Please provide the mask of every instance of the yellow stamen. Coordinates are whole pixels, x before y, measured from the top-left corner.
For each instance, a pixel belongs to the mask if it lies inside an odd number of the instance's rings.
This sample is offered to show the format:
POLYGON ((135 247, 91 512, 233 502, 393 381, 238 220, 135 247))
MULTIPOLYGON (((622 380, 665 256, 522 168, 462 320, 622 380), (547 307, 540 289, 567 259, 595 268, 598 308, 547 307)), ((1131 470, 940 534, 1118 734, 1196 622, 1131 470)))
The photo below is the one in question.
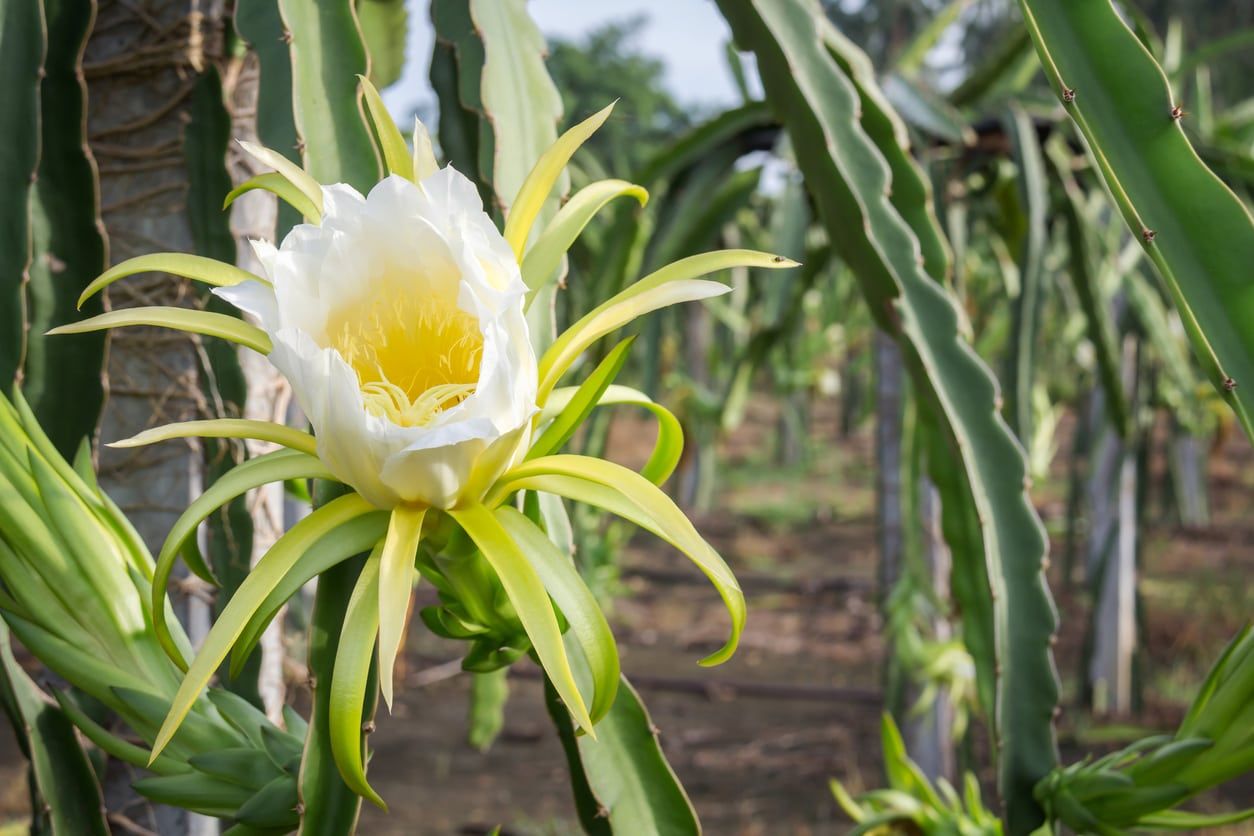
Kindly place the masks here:
POLYGON ((374 293, 334 313, 328 323, 327 332, 330 346, 336 349, 356 372, 367 410, 400 426, 426 426, 442 411, 457 404, 474 392, 479 376, 483 339, 476 318, 458 308, 454 300, 419 292, 398 282, 378 288, 374 293))

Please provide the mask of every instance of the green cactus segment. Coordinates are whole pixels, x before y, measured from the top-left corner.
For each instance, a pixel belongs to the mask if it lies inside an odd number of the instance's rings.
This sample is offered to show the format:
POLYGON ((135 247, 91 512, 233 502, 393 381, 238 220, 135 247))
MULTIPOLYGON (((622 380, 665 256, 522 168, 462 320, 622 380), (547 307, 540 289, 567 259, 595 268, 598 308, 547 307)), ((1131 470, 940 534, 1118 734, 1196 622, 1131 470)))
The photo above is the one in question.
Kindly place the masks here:
MULTIPOLYGON (((256 106, 256 130, 262 145, 275 151, 295 162, 299 162, 298 139, 292 108, 292 74, 291 55, 285 40, 286 31, 280 14, 277 0, 254 0, 235 4, 235 30, 252 45, 260 66, 256 106)), ((279 241, 293 225, 300 222, 300 212, 283 202, 279 203, 275 234, 279 241)))
POLYGON ((104 397, 102 378, 105 336, 102 332, 50 338, 45 335, 52 328, 103 312, 103 301, 97 297, 81 311, 76 308, 78 294, 107 266, 106 245, 100 220, 96 168, 86 142, 86 93, 81 74, 80 54, 94 18, 94 3, 83 0, 61 0, 46 3, 48 45, 41 91, 41 148, 38 179, 32 196, 32 251, 26 301, 28 330, 22 389, 48 435, 63 455, 71 456, 83 438, 93 437, 104 397))
POLYGON ((358 0, 356 8, 370 61, 369 79, 377 88, 382 89, 395 83, 400 77, 403 70, 408 29, 408 14, 404 0, 358 0))
MULTIPOLYGON (((926 402, 920 411, 921 431, 927 447, 929 470, 942 499, 942 532, 954 555, 952 590, 962 616, 964 641, 976 664, 980 703, 991 714, 995 701, 995 646, 983 536, 957 445, 926 402)), ((951 275, 952 254, 935 215, 931 183, 911 155, 906 127, 878 87, 874 70, 866 56, 834 27, 822 26, 822 36, 828 51, 856 88, 859 102, 860 124, 890 168, 891 204, 918 239, 924 271, 938 284, 946 285, 951 275)))
POLYGON ((597 740, 585 735, 577 736, 568 710, 557 697, 556 691, 546 678, 546 704, 557 729, 569 765, 576 807, 581 824, 588 836, 609 836, 613 834, 664 834, 682 836, 702 833, 694 808, 664 756, 658 741, 659 730, 654 726, 638 694, 625 677, 621 677, 613 705, 596 726, 597 740))
POLYGON ((30 760, 33 776, 32 791, 39 793, 44 809, 35 811, 32 832, 45 832, 36 825, 45 817, 51 833, 60 834, 107 835, 110 831, 106 819, 101 790, 91 763, 77 737, 74 726, 63 711, 44 694, 17 662, 12 653, 8 628, 0 621, 0 703, 14 725, 19 746, 30 760))
MULTIPOLYGON (((476 170, 481 181, 491 184, 497 210, 507 210, 533 165, 557 138, 557 125, 562 115, 562 100, 544 65, 545 39, 527 13, 524 0, 434 0, 431 13, 439 40, 455 51, 460 106, 478 117, 478 156, 476 170)), ((568 190, 569 178, 563 174, 555 189, 553 203, 568 190)))
POLYGON ((39 154, 39 136, 31 127, 40 124, 40 80, 45 48, 45 33, 40 6, 27 0, 0 0, 0 77, 5 80, 6 93, 0 100, 0 262, 0 391, 9 392, 22 367, 25 343, 25 286, 31 255, 31 195, 39 154))
POLYGON ((910 227, 919 243, 925 271, 936 281, 943 284, 949 279, 952 256, 935 215, 931 183, 910 153, 909 135, 905 125, 878 86, 875 71, 868 57, 854 44, 833 26, 822 26, 822 37, 828 51, 854 86, 858 96, 861 126, 890 167, 892 188, 890 198, 893 206, 910 227))
POLYGON ((1040 144, 1030 115, 1018 105, 1010 105, 1004 119, 1017 169, 1018 199, 1022 220, 1013 230, 1018 246, 1019 295, 1013 302, 1012 344, 1005 377, 1007 396, 1005 415, 1024 446, 1032 443, 1033 415, 1032 393, 1035 379, 1036 349, 1045 290, 1043 286, 1043 261, 1048 238, 1047 217, 1049 197, 1040 144))
MULTIPOLYGON (((996 381, 961 335, 961 321, 955 302, 922 267, 919 241, 889 201, 891 169, 857 121, 858 93, 832 58, 818 32, 826 23, 816 3, 806 1, 718 0, 741 46, 755 52, 768 98, 789 130, 800 164, 837 252, 851 265, 879 323, 899 339, 923 404, 943 417, 971 489, 971 498, 983 539, 994 620, 999 675, 996 711, 1002 787, 1013 833, 1030 832, 1044 819, 1031 788, 1057 763, 1052 717, 1057 702, 1058 682, 1049 645, 1058 619, 1042 573, 1046 547, 1042 525, 1027 497, 1024 453, 1000 416, 996 381)), ((955 551, 955 563, 972 557, 955 551)))
POLYGON ((1254 290, 1248 274, 1254 261, 1254 220, 1238 198, 1204 165, 1188 141, 1179 122, 1188 118, 1173 100, 1166 76, 1108 0, 1060 3, 1049 0, 1019 0, 1027 26, 1052 86, 1078 127, 1124 219, 1157 268, 1176 305, 1199 360, 1209 378, 1236 413, 1247 435, 1254 437, 1254 290))
POLYGON ((1051 147, 1052 172, 1060 187, 1062 215, 1065 223, 1070 264, 1070 278, 1084 314, 1088 338, 1095 351, 1098 375, 1110 420, 1121 438, 1127 435, 1129 424, 1129 414, 1120 372, 1120 359, 1117 347, 1116 328, 1108 300, 1104 296, 1096 273, 1089 221, 1083 202, 1083 194, 1071 173, 1061 145, 1051 147))
POLYGON ((305 169, 319 183, 347 183, 363 193, 371 188, 380 178, 380 167, 359 100, 356 78, 368 73, 368 59, 352 0, 279 0, 279 9, 290 38, 290 51, 294 124, 299 135, 305 169))

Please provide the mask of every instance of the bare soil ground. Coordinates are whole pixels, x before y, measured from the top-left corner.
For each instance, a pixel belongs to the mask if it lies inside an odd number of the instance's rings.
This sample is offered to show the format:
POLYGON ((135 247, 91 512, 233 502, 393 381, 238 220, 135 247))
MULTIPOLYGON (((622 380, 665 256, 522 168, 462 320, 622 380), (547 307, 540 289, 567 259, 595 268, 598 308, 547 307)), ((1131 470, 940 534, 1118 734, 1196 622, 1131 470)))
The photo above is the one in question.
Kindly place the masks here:
MULTIPOLYGON (((828 778, 837 777, 856 790, 881 784, 878 737, 881 642, 876 604, 873 462, 869 431, 841 438, 832 408, 817 409, 811 420, 811 442, 801 463, 781 468, 775 460, 777 418, 769 404, 758 403, 739 432, 723 445, 715 512, 695 515, 700 528, 740 575, 751 613, 741 649, 732 662, 710 671, 695 661, 721 643, 727 623, 716 594, 680 555, 644 537, 635 538, 625 556, 621 596, 612 615, 626 674, 636 682, 658 728, 666 751, 712 836, 843 833, 847 823, 827 792, 828 778)), ((371 836, 486 833, 499 824, 506 835, 579 833, 567 787, 564 761, 545 712, 536 672, 521 665, 513 677, 504 733, 490 751, 480 754, 465 743, 469 679, 454 672, 460 648, 414 626, 407 645, 406 687, 399 688, 395 713, 380 712, 370 768, 372 782, 391 805, 390 815, 366 809, 359 832, 371 836)), ((1118 744, 1121 734, 1170 728, 1220 647, 1254 611, 1254 452, 1236 434, 1212 455, 1212 525, 1197 531, 1154 521, 1147 530, 1141 588, 1148 634, 1143 663, 1145 705, 1140 715, 1098 725, 1073 703, 1088 610, 1083 590, 1064 588, 1055 558, 1053 583, 1065 623, 1057 653, 1069 703, 1061 722, 1064 758, 1118 744)), ((1065 526, 1065 455, 1059 455, 1055 474, 1033 492, 1058 555, 1065 526)), ((25 792, 21 759, 5 734, 0 742, 0 820, 19 815, 25 792)), ((614 436, 615 458, 635 459, 652 433, 620 424, 614 436)), ((1247 781, 1206 804, 1214 810, 1254 798, 1254 782, 1247 781)), ((429 603, 430 590, 420 589, 418 605, 429 603)))

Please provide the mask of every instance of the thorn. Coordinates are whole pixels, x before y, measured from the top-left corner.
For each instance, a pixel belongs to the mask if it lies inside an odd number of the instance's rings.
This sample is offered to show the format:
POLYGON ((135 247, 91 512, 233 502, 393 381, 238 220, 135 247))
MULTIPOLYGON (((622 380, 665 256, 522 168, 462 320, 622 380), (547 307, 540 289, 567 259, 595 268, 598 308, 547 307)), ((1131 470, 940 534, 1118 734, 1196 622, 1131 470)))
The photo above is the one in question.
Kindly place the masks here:
POLYGON ((1225 377, 1222 383, 1222 386, 1225 392, 1233 392, 1237 387, 1237 383, 1232 377, 1225 377))
POLYGON ((1049 645, 1054 648, 1058 643, 1059 639, 1057 633, 1052 633, 1049 638, 1049 645))
POLYGON ((655 736, 655 737, 660 736, 661 732, 660 728, 656 725, 651 722, 649 727, 651 734, 655 736))
POLYGON ((1025 492, 1030 490, 1033 484, 1032 478, 1029 474, 1025 473, 1023 481, 1023 489, 1025 492))
POLYGON ((1064 86, 1062 92, 1062 98, 1065 103, 1073 103, 1076 97, 1076 92, 1074 89, 1064 86))
POLYGON ((1055 705, 1051 713, 1052 719, 1056 720, 1060 718, 1063 712, 1062 705, 1055 705))
POLYGON ((305 807, 304 802, 298 801, 295 806, 294 810, 298 816, 303 816, 305 811, 305 807))
POLYGON ((1141 231, 1141 236, 1144 242, 1148 244, 1154 241, 1156 237, 1156 232, 1151 229, 1143 227, 1141 231))
POLYGON ((280 41, 286 44, 291 44, 293 40, 293 36, 290 30, 284 28, 279 37, 280 41))
POLYGON ((1041 564, 1041 572, 1047 572, 1051 565, 1051 560, 1047 557, 1043 557, 1041 564))
POLYGON ((311 673, 306 680, 306 685, 310 691, 316 691, 316 676, 311 673))
POLYGON ((604 805, 599 805, 595 815, 597 818, 606 819, 610 816, 610 812, 609 808, 604 805))
POLYGON ((1171 108, 1170 115, 1171 119, 1178 121, 1185 115, 1184 109, 1179 105, 1175 105, 1171 108))
POLYGON ((375 722, 371 721, 367 721, 362 724, 361 730, 363 734, 370 734, 374 732, 376 728, 375 722))

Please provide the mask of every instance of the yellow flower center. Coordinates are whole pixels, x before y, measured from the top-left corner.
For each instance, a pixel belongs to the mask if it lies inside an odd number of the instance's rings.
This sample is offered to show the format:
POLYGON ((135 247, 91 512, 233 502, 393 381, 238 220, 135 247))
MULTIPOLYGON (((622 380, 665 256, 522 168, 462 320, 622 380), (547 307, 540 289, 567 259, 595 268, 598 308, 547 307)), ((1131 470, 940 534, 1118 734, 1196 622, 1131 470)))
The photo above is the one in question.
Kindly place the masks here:
POLYGON ((329 342, 356 372, 367 410, 398 425, 413 427, 428 425, 440 412, 460 402, 474 392, 479 376, 483 339, 476 318, 458 308, 455 301, 433 294, 414 293, 414 288, 392 283, 334 313, 326 326, 329 342))

